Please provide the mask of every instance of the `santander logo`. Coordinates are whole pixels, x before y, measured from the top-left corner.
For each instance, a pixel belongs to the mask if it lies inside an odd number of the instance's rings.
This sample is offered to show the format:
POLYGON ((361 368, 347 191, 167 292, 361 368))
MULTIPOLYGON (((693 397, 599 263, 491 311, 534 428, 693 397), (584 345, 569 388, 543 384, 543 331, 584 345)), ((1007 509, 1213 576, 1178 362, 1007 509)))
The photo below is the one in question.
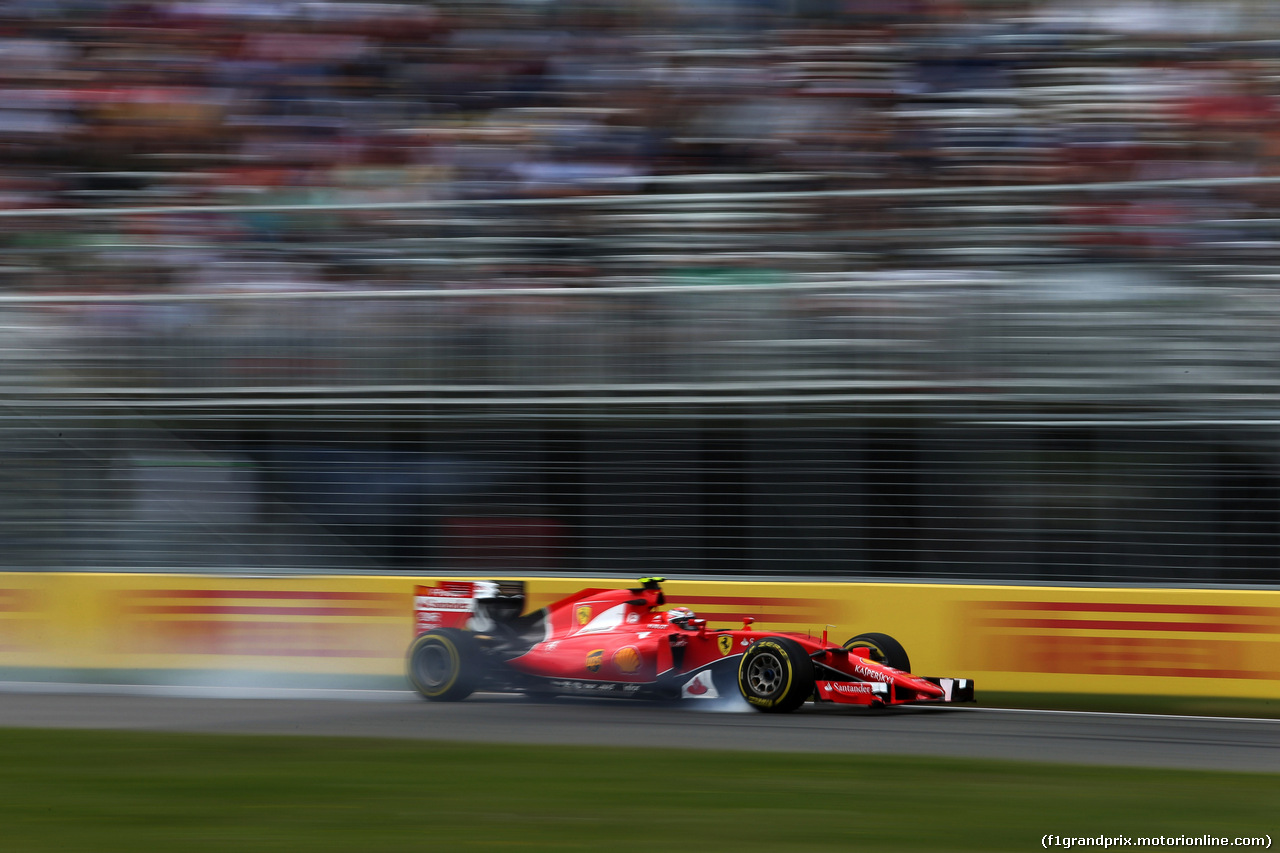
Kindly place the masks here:
POLYGON ((682 698, 699 699, 718 699, 720 695, 713 682, 709 673, 704 671, 697 674, 683 685, 681 692, 682 698))

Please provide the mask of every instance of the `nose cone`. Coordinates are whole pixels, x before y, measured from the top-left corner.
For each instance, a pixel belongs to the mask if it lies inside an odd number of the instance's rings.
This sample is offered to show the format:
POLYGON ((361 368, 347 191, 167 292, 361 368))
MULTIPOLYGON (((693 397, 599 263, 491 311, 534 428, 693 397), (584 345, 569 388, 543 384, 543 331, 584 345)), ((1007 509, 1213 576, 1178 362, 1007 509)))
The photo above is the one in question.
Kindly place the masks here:
POLYGON ((941 687, 923 679, 907 676, 903 678, 896 679, 897 685, 906 688, 913 690, 920 694, 921 698, 944 698, 944 692, 941 687))

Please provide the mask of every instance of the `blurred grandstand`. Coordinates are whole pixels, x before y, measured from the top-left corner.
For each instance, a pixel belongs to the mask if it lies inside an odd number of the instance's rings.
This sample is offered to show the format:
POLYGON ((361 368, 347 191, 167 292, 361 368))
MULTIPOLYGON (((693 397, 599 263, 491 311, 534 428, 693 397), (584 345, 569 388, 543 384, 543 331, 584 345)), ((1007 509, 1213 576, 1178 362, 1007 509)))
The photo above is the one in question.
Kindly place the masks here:
POLYGON ((0 535, 6 568, 240 571, 557 571, 1211 584, 1280 582, 1279 344, 1280 12, 1267 3, 797 2, 418 4, 32 1, 0 3, 0 369, 3 398, 0 535))

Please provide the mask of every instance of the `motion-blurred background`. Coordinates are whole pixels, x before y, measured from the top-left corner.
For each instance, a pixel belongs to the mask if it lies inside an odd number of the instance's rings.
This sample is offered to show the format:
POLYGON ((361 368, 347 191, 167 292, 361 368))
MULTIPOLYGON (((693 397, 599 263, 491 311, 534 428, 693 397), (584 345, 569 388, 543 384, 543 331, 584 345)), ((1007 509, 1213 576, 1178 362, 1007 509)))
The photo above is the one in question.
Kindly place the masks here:
POLYGON ((215 572, 528 572, 1215 584, 1280 582, 1280 257, 1280 7, 1264 1, 938 2, 931 0, 548 0, 418 3, 11 0, 0 4, 0 560, 3 570, 193 570, 215 572))

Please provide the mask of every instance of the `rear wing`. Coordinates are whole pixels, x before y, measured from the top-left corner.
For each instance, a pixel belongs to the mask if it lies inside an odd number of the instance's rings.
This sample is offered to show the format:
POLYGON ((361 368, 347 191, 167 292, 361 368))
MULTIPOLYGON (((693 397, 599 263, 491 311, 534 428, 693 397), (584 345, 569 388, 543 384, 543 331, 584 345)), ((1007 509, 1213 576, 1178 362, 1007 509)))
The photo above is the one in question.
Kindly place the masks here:
POLYGON ((521 614, 525 605, 524 581, 479 581, 442 581, 429 585, 416 585, 414 593, 414 616, 415 636, 437 628, 448 627, 482 632, 491 630, 495 622, 507 622, 521 614))

